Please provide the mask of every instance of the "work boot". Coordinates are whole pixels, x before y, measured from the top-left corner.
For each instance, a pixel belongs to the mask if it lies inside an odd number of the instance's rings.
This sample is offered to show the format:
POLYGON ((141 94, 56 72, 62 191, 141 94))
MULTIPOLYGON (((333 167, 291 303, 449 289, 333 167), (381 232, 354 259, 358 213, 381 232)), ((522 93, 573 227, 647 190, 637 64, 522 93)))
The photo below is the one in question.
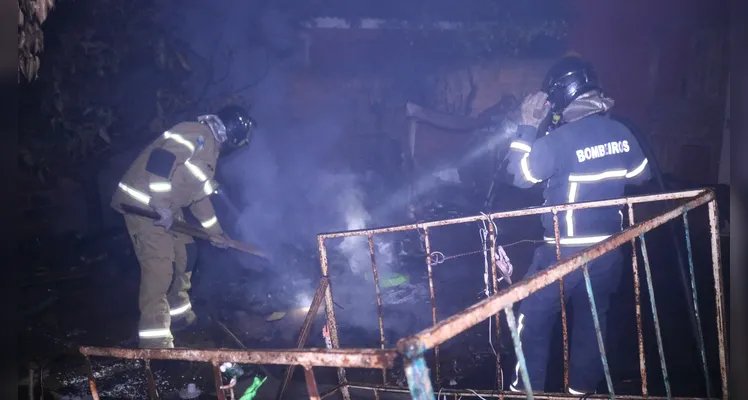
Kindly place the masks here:
POLYGON ((182 331, 194 324, 197 319, 196 315, 191 309, 181 315, 177 318, 172 318, 170 328, 172 332, 177 332, 182 331))
POLYGON ((173 339, 171 338, 141 338, 139 341, 139 348, 146 349, 157 349, 170 348, 174 348, 173 339))

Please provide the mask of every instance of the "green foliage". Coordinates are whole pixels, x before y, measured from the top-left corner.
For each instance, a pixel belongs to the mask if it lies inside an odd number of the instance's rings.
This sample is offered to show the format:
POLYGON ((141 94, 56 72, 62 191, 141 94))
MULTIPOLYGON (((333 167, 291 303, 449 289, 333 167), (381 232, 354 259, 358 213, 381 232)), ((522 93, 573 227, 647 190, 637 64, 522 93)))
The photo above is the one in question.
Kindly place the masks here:
MULTIPOLYGON (((60 167, 69 167, 82 164, 104 154, 126 141, 164 129, 170 116, 188 103, 181 90, 181 85, 191 72, 191 67, 187 62, 179 43, 163 33, 153 17, 152 3, 146 0, 117 1, 99 0, 82 5, 63 3, 69 7, 76 7, 74 23, 58 23, 53 32, 47 31, 48 40, 54 37, 54 45, 48 45, 44 55, 44 66, 37 78, 39 60, 32 50, 42 48, 36 45, 22 52, 19 43, 19 58, 31 57, 19 73, 34 83, 21 86, 22 96, 27 95, 28 108, 36 110, 21 119, 22 134, 21 138, 22 166, 33 172, 41 180, 45 180, 51 172, 60 172, 60 167), (138 121, 122 121, 111 107, 112 102, 105 102, 108 88, 120 77, 122 69, 134 64, 138 68, 150 68, 154 75, 162 74, 170 78, 158 81, 163 87, 142 87, 141 100, 127 99, 156 105, 153 111, 155 119, 149 124, 138 121)), ((30 20, 26 17, 24 29, 29 30, 41 24, 28 25, 30 20)))

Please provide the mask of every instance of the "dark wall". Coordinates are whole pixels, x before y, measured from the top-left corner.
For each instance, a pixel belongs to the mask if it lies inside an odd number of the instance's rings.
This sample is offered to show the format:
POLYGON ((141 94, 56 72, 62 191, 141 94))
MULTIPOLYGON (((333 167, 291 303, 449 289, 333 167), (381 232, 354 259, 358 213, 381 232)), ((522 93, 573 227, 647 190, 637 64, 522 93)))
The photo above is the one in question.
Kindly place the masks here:
POLYGON ((664 170, 697 183, 716 183, 725 112, 725 103, 727 84, 727 1, 668 0, 653 2, 638 0, 619 0, 604 2, 589 0, 573 0, 574 9, 569 40, 569 46, 596 65, 606 90, 616 101, 617 111, 631 119, 645 131, 664 170))

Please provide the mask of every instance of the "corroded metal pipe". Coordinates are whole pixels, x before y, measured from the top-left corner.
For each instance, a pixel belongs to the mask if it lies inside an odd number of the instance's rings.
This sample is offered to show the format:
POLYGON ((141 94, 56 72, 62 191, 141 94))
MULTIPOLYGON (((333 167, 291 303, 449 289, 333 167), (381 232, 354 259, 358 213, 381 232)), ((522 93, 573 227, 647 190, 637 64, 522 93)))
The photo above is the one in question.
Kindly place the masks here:
POLYGON ((85 358, 87 372, 92 400, 99 400, 99 396, 97 388, 95 381, 92 364, 90 359, 87 355, 85 358))
MULTIPOLYGON (((334 309, 334 303, 331 284, 327 286, 325 293, 325 301, 326 323, 329 332, 331 345, 335 349, 340 348, 337 325, 334 309)), ((318 235, 317 240, 321 272, 323 276, 329 278, 329 267, 327 255, 327 249, 324 242, 325 238, 318 235)), ((337 370, 338 379, 341 386, 341 393, 344 400, 350 400, 350 394, 347 387, 343 385, 347 383, 346 373, 344 368, 340 367, 337 370)))
MULTIPOLYGON (((384 350, 386 341, 385 337, 383 321, 383 306, 380 291, 379 276, 376 261, 375 249, 374 247, 373 238, 370 234, 368 237, 368 244, 372 266, 372 269, 377 303, 378 319, 380 334, 380 348, 384 350)), ((383 384, 387 385, 387 369, 382 369, 383 384)))
MULTIPOLYGON (((569 348, 568 325, 563 277, 559 282, 560 307, 561 315, 562 335, 563 357, 563 387, 565 392, 568 392, 569 388, 569 348)), ((557 263, 561 261, 560 241, 561 243, 560 235, 558 211, 554 210, 553 213, 555 247, 557 263)))
POLYGON ((501 310, 528 296, 573 271, 592 260, 628 242, 633 238, 642 234, 682 215, 685 211, 706 203, 714 199, 714 192, 710 191, 702 191, 701 195, 674 209, 649 220, 636 225, 578 253, 566 261, 561 262, 526 280, 519 282, 490 298, 486 299, 447 319, 410 337, 402 339, 398 342, 398 349, 403 353, 410 348, 421 348, 430 349, 463 332, 501 310))
MULTIPOLYGON (((492 390, 447 389, 440 389, 439 395, 448 395, 464 397, 472 397, 497 398, 503 395, 508 399, 527 399, 526 395, 520 393, 508 392, 499 392, 492 390)), ((348 387, 355 390, 363 390, 396 393, 409 393, 409 390, 405 388, 394 386, 371 385, 357 382, 358 383, 350 383, 348 387)), ((535 394, 533 398, 541 400, 578 400, 581 396, 561 393, 551 393, 545 392, 535 394)), ((667 397, 655 396, 647 396, 646 400, 711 400, 707 398, 689 397, 673 397, 669 399, 667 397)), ((616 395, 616 400, 641 400, 646 398, 634 395, 616 395)), ((610 399, 608 395, 601 394, 585 396, 586 399, 610 399)))
POLYGON ((712 257, 716 307, 719 348, 719 355, 721 378, 722 398, 725 400, 729 399, 728 380, 728 371, 725 338, 725 314, 723 290, 721 264, 721 252, 718 217, 717 200, 713 198, 708 205, 710 228, 712 257))
MULTIPOLYGON (((428 228, 423 228, 423 236, 425 251, 425 255, 427 267, 429 287, 430 300, 432 319, 432 324, 436 326, 436 305, 434 285, 433 274, 433 263, 431 257, 431 249, 428 228)), ((437 343, 434 347, 435 367, 436 380, 438 388, 441 388, 440 370, 439 351, 439 346, 437 343)))
POLYGON ((317 384, 313 371, 311 367, 304 367, 305 381, 306 381, 308 393, 310 400, 320 400, 320 397, 318 389, 317 384))
POLYGON ((223 388, 223 382, 219 365, 219 362, 214 360, 212 363, 212 368, 213 374, 214 384, 216 388, 216 395, 219 400, 226 400, 226 395, 223 388))
POLYGON ((226 349, 134 349, 82 346, 79 351, 85 356, 114 357, 128 359, 153 359, 216 362, 226 362, 250 364, 314 366, 331 367, 344 366, 354 368, 391 368, 398 353, 394 350, 368 349, 298 349, 276 350, 254 350, 246 351, 226 349))
MULTIPOLYGON (((497 257, 496 251, 497 249, 496 236, 497 232, 494 226, 494 221, 490 220, 488 225, 489 233, 490 256, 491 262, 492 290, 491 295, 495 294, 499 292, 498 284, 500 276, 499 274, 496 257, 497 257)), ((502 391, 504 386, 503 377, 503 373, 501 363, 500 351, 496 351, 493 348, 496 358, 496 371, 497 387, 502 391)), ((496 344, 500 346, 501 342, 500 317, 500 313, 495 313, 496 344)))
POLYGON ((144 366, 146 374, 148 387, 149 397, 150 400, 158 400, 159 396, 154 377, 151 368, 150 364, 150 360, 146 359, 144 362, 144 366))
MULTIPOLYGON (((648 395, 646 362, 644 352, 643 331, 642 324, 641 299, 639 273, 636 246, 636 238, 631 239, 632 251, 632 259, 633 279, 635 299, 635 309, 637 329, 637 333, 641 386, 642 396, 647 397, 648 395)), ((628 204, 628 208, 629 226, 633 226, 635 223, 633 204, 628 204)))
MULTIPOLYGON (((322 277, 319 283, 304 321, 300 330, 299 336, 297 340, 297 348, 303 348, 306 344, 314 320, 317 314, 330 280, 326 277, 322 277)), ((278 400, 282 399, 285 390, 293 375, 295 366, 288 366, 285 371, 283 380, 275 398, 278 400)))
MULTIPOLYGON (((334 395, 341 391, 341 389, 344 387, 341 385, 339 385, 334 388, 320 395, 320 399, 324 399, 334 395)), ((346 389, 347 391, 347 386, 346 389)))

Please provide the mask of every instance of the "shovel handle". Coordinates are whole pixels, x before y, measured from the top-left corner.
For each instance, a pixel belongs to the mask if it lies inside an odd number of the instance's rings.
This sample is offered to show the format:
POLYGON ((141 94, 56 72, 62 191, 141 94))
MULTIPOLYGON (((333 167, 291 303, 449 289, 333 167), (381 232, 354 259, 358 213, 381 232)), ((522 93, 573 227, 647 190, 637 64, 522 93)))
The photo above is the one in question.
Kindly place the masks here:
MULTIPOLYGON (((208 241, 216 237, 206 230, 202 228, 191 225, 183 221, 173 221, 171 229, 172 231, 208 241)), ((233 239, 226 238, 224 240, 229 247, 243 252, 261 257, 266 258, 265 254, 253 246, 233 239)), ((154 220, 160 219, 160 216, 154 211, 145 209, 125 204, 121 205, 122 210, 129 214, 137 215, 146 218, 154 220)))

